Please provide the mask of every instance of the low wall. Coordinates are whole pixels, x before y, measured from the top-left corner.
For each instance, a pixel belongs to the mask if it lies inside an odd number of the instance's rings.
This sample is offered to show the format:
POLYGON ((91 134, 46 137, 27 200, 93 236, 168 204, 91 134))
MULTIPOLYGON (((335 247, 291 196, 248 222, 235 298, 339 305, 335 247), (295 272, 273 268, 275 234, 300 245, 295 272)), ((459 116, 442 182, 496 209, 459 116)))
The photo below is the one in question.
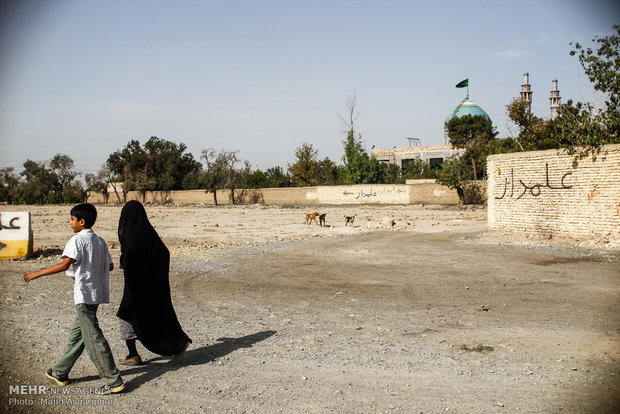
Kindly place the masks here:
POLYGON ((541 239, 549 239, 559 237, 607 242, 620 239, 620 145, 607 145, 594 157, 590 155, 582 159, 557 150, 552 150, 494 155, 487 158, 488 187, 488 226, 490 230, 541 239))
POLYGON ((30 212, 0 212, 0 260, 27 257, 31 256, 33 252, 33 238, 31 228, 31 223, 30 212))
MULTIPOLYGON (((258 189, 235 189, 235 202, 246 204, 305 205, 377 204, 458 204, 459 200, 456 191, 435 183, 424 182, 418 184, 384 185, 321 186, 315 187, 270 188, 258 189)), ((132 191, 127 193, 127 200, 137 200, 151 203, 214 204, 213 194, 204 190, 185 190, 183 191, 157 192, 147 192, 144 196, 140 193, 132 191)), ((217 190, 218 204, 231 204, 230 190, 217 190)), ((88 193, 88 202, 95 203, 105 203, 103 195, 96 193, 88 193)), ((108 203, 117 203, 117 198, 115 194, 110 194, 108 203)), ((123 196, 119 194, 121 201, 123 196)))

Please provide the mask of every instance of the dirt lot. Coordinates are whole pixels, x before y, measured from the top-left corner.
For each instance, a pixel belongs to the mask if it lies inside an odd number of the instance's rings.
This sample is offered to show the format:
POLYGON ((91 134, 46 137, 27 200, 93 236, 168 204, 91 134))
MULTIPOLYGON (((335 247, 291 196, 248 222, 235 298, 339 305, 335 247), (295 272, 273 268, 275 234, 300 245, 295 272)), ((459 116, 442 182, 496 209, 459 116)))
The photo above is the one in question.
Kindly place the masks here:
MULTIPOLYGON (((183 362, 177 365, 138 346, 146 365, 121 368, 128 390, 121 395, 103 396, 88 394, 101 383, 87 355, 83 355, 70 374, 73 384, 60 390, 43 375, 61 353, 74 315, 71 280, 63 275, 49 276, 24 284, 23 272, 55 264, 67 239, 72 235, 68 222, 70 206, 20 207, 31 212, 38 258, 0 263, 0 412, 101 412, 94 404, 107 406, 108 412, 197 413, 327 413, 616 413, 620 406, 620 253, 616 247, 552 243, 515 242, 486 233, 486 210, 429 206, 344 206, 316 207, 318 212, 327 212, 327 227, 304 224, 305 207, 236 206, 232 207, 147 206, 148 216, 172 252, 171 279, 172 294, 179 319, 193 342, 183 362), (46 394, 17 394, 17 385, 45 386, 46 394), (356 214, 354 226, 344 226, 343 216, 356 214)), ((99 321, 117 359, 125 356, 115 315, 122 291, 122 274, 117 269, 112 274, 112 304, 100 306, 99 321)), ((116 263, 120 254, 116 234, 120 207, 99 207, 99 220, 93 229, 107 240, 116 263)), ((0 206, 0 211, 17 211, 13 206, 0 206)))

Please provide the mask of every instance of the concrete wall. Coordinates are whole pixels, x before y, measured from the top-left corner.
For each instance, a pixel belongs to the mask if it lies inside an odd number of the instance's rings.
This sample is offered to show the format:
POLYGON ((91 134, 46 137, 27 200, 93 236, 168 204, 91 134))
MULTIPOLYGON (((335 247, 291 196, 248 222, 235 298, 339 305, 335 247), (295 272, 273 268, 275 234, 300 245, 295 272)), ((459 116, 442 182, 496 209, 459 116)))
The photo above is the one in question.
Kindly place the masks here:
POLYGON ((0 260, 24 257, 28 257, 32 255, 33 251, 33 242, 31 226, 30 212, 0 212, 0 260))
MULTIPOLYGON (((328 205, 351 204, 458 204, 458 196, 456 191, 435 183, 422 183, 418 184, 329 186, 235 190, 235 201, 245 204, 276 204, 280 205, 295 204, 303 205, 324 204, 328 205)), ((143 199, 141 194, 137 192, 128 192, 127 200, 136 200, 153 203, 214 204, 213 194, 202 190, 186 190, 188 191, 148 192, 143 199)), ((217 194, 218 204, 230 204, 230 190, 219 190, 217 194)), ((94 203, 101 203, 105 201, 101 195, 96 193, 89 193, 88 201, 94 203)), ((116 195, 110 194, 108 203, 117 203, 116 195)))
POLYGON ((560 238, 601 241, 606 242, 620 239, 620 145, 604 146, 595 158, 591 155, 583 159, 555 150, 494 155, 489 157, 487 162, 488 180, 488 225, 490 230, 541 239, 560 238))

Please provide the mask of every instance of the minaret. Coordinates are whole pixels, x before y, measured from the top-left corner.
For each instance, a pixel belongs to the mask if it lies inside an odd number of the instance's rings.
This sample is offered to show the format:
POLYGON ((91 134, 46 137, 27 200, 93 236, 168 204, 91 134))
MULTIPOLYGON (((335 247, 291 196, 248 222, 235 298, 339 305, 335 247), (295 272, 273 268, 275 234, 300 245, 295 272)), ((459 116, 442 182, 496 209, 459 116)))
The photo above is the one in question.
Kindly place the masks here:
POLYGON ((558 84, 558 80, 554 79, 552 82, 552 88, 550 98, 550 104, 551 118, 552 120, 557 118, 559 114, 559 109, 561 101, 561 98, 559 94, 558 84))
POLYGON ((522 100, 526 102, 526 112, 531 115, 531 111, 532 95, 531 86, 529 82, 529 73, 524 73, 523 78, 524 80, 522 85, 522 89, 520 93, 521 97, 522 100))

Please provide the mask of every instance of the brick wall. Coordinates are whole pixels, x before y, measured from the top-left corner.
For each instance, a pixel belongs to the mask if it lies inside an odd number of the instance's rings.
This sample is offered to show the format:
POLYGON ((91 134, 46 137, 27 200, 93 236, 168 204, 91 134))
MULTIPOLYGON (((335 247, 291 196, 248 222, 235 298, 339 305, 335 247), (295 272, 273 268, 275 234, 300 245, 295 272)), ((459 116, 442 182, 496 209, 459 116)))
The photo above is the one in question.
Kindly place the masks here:
POLYGON ((590 155, 582 159, 557 150, 553 150, 493 155, 487 159, 488 183, 487 187, 488 211, 488 226, 491 231, 514 234, 527 238, 547 239, 556 238, 566 238, 587 241, 607 242, 620 239, 620 145, 610 145, 602 148, 596 156, 590 155))

